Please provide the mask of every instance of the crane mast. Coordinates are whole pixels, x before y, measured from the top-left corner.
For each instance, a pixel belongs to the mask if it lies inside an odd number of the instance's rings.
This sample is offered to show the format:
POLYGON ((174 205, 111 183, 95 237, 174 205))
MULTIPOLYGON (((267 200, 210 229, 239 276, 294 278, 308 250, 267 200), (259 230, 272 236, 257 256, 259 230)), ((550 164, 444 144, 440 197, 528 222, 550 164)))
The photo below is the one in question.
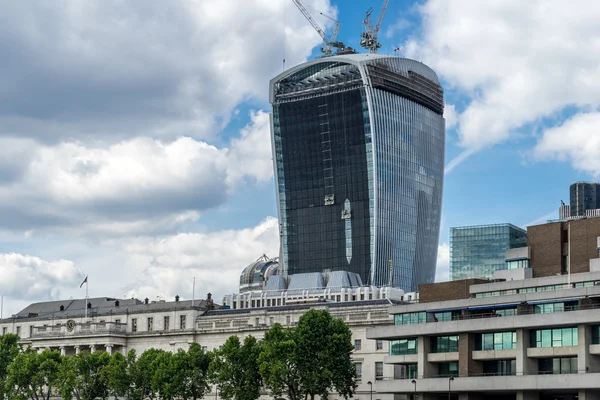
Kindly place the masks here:
POLYGON ((374 8, 370 8, 366 13, 366 16, 363 22, 364 31, 361 35, 362 39, 360 40, 360 44, 363 48, 367 49, 372 53, 376 53, 381 46, 381 44, 378 40, 378 34, 384 17, 388 6, 389 0, 384 0, 382 8, 379 14, 377 22, 373 28, 371 17, 372 12, 374 8))
POLYGON ((333 53, 332 48, 345 49, 346 47, 343 42, 336 41, 337 35, 339 31, 340 27, 340 22, 320 12, 320 14, 336 23, 334 30, 330 38, 328 38, 325 32, 306 9, 302 3, 298 0, 292 0, 296 6, 301 12, 308 21, 321 37, 325 45, 321 50, 324 54, 329 55, 333 53))

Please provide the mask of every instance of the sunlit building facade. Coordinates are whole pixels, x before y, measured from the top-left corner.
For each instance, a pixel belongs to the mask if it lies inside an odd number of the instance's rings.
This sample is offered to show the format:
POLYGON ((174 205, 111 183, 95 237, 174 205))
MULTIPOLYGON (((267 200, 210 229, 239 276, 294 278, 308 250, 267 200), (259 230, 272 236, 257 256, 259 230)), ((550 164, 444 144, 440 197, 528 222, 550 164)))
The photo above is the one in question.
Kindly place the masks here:
POLYGON ((450 228, 450 280, 459 280, 472 278, 493 279, 495 271, 509 268, 505 258, 507 249, 516 248, 527 246, 527 232, 523 229, 508 223, 487 225, 456 227, 450 228))
POLYGON ((285 275, 302 273, 343 270, 359 274, 364 283, 377 286, 391 285, 410 291, 416 290, 419 284, 432 282, 435 276, 443 181, 445 130, 443 115, 443 92, 435 72, 420 62, 403 58, 370 54, 352 54, 317 59, 290 69, 271 80, 270 92, 272 107, 272 141, 281 235, 280 263, 285 275))

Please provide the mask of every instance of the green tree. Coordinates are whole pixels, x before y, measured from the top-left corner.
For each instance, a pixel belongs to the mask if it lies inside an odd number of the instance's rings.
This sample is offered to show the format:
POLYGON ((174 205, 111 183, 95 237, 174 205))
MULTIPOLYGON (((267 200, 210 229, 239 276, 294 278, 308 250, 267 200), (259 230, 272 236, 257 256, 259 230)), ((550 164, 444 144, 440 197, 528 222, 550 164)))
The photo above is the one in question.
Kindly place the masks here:
POLYGON ((129 351, 128 358, 133 355, 133 362, 130 363, 129 372, 130 380, 132 388, 132 398, 141 400, 146 399, 151 399, 155 398, 155 393, 152 384, 152 380, 154 373, 154 368, 156 364, 154 362, 162 351, 152 348, 143 352, 139 358, 135 361, 135 351, 129 351))
POLYGON ((351 341, 351 332, 342 320, 333 318, 326 310, 312 310, 304 314, 295 328, 283 330, 277 323, 266 333, 262 351, 259 358, 261 371, 265 384, 276 397, 284 393, 292 400, 307 398, 313 400, 317 395, 326 400, 330 391, 334 391, 344 398, 352 397, 356 387, 355 378, 355 368, 351 358, 353 347, 351 341))
POLYGON ((133 362, 135 362, 135 351, 131 350, 128 354, 127 357, 119 352, 115 352, 111 357, 108 365, 105 370, 109 394, 116 398, 123 397, 128 400, 133 399, 131 391, 131 373, 130 368, 133 362))
POLYGON ((237 336, 230 336, 220 350, 216 350, 213 354, 213 361, 210 368, 212 381, 217 384, 222 400, 254 400, 260 398, 261 379, 258 364, 258 357, 260 353, 260 345, 253 336, 246 337, 242 345, 237 336))
POLYGON ((276 323, 270 330, 265 333, 265 337, 262 344, 262 349, 258 359, 260 371, 265 385, 271 392, 274 397, 280 397, 286 393, 290 400, 298 400, 301 398, 300 385, 300 378, 295 361, 296 347, 295 329, 284 329, 280 324, 276 323))
POLYGON ((9 366, 22 349, 19 343, 19 336, 12 334, 6 334, 0 337, 0 399, 4 399, 5 397, 6 382, 9 366))
MULTIPOLYGON (((188 363, 186 371, 187 373, 183 388, 181 395, 182 398, 186 399, 190 398, 194 400, 201 399, 209 392, 210 388, 208 376, 208 373, 211 362, 211 354, 204 351, 198 343, 192 343, 189 348, 186 356, 188 363)), ((181 357, 179 352, 177 357, 181 357)))
POLYGON ((155 358, 151 364, 152 373, 151 380, 152 389, 158 396, 159 400, 171 400, 176 396, 178 387, 177 382, 182 371, 178 371, 175 367, 174 356, 171 352, 159 350, 155 358))
POLYGON ((59 392, 63 399, 70 400, 74 398, 78 400, 93 400, 97 398, 105 399, 108 395, 108 387, 107 383, 108 379, 107 370, 111 357, 105 352, 82 352, 74 356, 67 357, 61 365, 59 376, 60 387, 59 392))
POLYGON ((30 399, 34 400, 49 399, 52 393, 52 389, 57 386, 62 357, 58 351, 45 350, 39 354, 35 349, 30 348, 18 354, 8 368, 7 382, 6 387, 8 398, 16 400, 23 400, 30 399))

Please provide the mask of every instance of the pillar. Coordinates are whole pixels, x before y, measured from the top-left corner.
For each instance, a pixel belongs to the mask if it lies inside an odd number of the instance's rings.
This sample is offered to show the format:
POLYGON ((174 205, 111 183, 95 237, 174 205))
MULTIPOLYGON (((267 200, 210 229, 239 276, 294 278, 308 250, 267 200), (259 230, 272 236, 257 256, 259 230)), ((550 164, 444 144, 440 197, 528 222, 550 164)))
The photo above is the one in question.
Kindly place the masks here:
POLYGON ((529 347, 529 331, 522 329, 516 329, 517 340, 516 349, 517 350, 516 361, 516 375, 524 375, 537 374, 537 365, 535 359, 530 359, 527 355, 527 350, 529 347))
POLYGON ((591 337, 591 326, 579 325, 578 328, 578 373, 600 372, 600 364, 597 357, 589 354, 589 346, 592 342, 591 337))
POLYGON ((418 367, 417 375, 419 379, 435 377, 437 374, 437 370, 433 363, 428 362, 428 355, 430 351, 430 338, 426 336, 419 336, 417 346, 418 346, 417 357, 418 367))
POLYGON ((65 356, 66 354, 66 348, 65 346, 61 346, 60 348, 60 352, 61 356, 65 356))
POLYGON ((80 354, 80 352, 81 350, 79 345, 75 345, 74 347, 75 349, 75 353, 76 355, 80 354))
POLYGON ((113 353, 113 345, 107 345, 105 346, 106 348, 106 352, 110 355, 114 354, 113 353))
POLYGON ((96 351, 96 346, 97 345, 93 344, 91 345, 90 346, 90 353, 92 353, 96 351))
POLYGON ((472 353, 475 349, 475 339, 473 334, 467 332, 459 334, 459 360, 458 371, 460 377, 466 377, 474 375, 478 376, 482 374, 483 370, 481 362, 473 360, 472 353))

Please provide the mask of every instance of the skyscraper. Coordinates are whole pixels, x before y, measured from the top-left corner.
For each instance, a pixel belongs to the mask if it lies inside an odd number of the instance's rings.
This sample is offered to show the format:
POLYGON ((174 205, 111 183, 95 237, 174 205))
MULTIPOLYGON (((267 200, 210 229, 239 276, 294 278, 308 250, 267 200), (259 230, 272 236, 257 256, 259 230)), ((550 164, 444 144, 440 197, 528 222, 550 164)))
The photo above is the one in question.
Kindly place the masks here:
POLYGON ((506 249, 522 247, 527 246, 527 234, 525 230, 508 223, 500 224, 458 227, 450 228, 450 280, 459 280, 472 278, 493 279, 495 270, 508 269, 505 261, 506 249))
POLYGON ((359 273, 363 282, 375 285, 392 285, 407 290, 416 290, 419 284, 432 282, 435 276, 443 181, 445 133, 443 91, 435 72, 422 63, 404 58, 371 54, 350 54, 320 58, 294 67, 273 78, 270 84, 270 98, 272 106, 272 141, 281 235, 281 262, 285 274, 342 270, 359 273))
POLYGON ((575 182, 570 187, 570 205, 571 217, 579 217, 586 216, 586 211, 591 210, 600 209, 600 183, 588 182, 575 182))

